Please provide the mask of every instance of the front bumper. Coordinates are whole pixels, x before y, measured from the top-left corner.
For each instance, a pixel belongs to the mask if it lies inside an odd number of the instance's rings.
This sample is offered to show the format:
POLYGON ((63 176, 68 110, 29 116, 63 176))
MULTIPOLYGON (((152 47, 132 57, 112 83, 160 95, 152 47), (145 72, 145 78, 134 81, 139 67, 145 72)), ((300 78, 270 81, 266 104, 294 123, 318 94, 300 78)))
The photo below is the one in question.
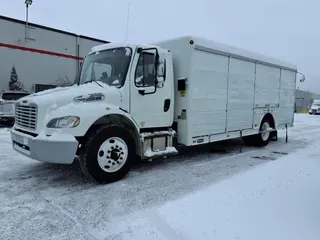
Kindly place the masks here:
POLYGON ((317 115, 320 114, 320 111, 316 110, 309 110, 309 114, 313 114, 317 115))
POLYGON ((74 160, 77 149, 79 144, 77 140, 71 141, 69 139, 65 141, 63 140, 50 139, 50 137, 46 138, 39 138, 28 135, 12 129, 11 132, 11 138, 14 150, 27 157, 35 160, 44 162, 62 164, 71 164, 74 160))

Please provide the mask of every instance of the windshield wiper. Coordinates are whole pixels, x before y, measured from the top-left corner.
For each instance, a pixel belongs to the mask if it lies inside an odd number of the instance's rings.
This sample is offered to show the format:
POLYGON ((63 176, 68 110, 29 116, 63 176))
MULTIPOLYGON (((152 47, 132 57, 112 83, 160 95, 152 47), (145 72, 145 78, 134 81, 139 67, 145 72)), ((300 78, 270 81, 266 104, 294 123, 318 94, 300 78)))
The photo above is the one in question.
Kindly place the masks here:
POLYGON ((99 85, 99 86, 103 88, 103 86, 97 81, 93 79, 91 80, 85 81, 84 83, 94 82, 99 85))

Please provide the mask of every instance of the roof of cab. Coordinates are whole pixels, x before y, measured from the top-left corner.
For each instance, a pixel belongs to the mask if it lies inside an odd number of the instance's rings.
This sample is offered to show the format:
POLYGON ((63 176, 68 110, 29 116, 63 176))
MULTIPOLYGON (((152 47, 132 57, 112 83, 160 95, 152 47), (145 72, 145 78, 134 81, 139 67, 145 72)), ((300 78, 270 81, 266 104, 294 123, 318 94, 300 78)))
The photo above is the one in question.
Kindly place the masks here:
POLYGON ((119 42, 121 43, 111 43, 103 44, 92 47, 91 52, 89 53, 101 51, 109 49, 117 48, 122 47, 129 47, 134 49, 135 48, 138 46, 144 47, 147 48, 156 47, 156 46, 148 44, 139 44, 131 43, 133 44, 127 43, 123 43, 119 42))

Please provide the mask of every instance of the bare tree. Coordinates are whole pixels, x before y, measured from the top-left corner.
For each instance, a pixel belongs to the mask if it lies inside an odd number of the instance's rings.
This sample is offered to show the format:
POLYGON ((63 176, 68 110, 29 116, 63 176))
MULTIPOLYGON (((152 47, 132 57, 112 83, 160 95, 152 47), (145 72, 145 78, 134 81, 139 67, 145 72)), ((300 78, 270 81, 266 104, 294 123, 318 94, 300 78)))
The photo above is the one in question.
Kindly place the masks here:
POLYGON ((60 75, 57 80, 57 86, 62 87, 72 86, 73 85, 72 80, 71 82, 67 75, 66 73, 64 77, 60 77, 60 75))

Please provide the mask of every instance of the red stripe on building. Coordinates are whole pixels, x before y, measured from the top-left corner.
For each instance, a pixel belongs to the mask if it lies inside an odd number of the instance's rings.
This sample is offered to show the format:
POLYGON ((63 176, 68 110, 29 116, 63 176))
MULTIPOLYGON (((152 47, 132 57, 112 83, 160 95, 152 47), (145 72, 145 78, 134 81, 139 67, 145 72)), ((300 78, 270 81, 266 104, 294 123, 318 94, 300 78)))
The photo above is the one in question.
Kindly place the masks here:
POLYGON ((38 49, 25 47, 17 45, 8 44, 0 43, 0 47, 8 48, 13 49, 21 50, 23 51, 27 51, 35 53, 37 53, 41 54, 54 56, 67 58, 77 60, 84 60, 82 59, 84 58, 71 55, 60 53, 54 52, 38 49))

